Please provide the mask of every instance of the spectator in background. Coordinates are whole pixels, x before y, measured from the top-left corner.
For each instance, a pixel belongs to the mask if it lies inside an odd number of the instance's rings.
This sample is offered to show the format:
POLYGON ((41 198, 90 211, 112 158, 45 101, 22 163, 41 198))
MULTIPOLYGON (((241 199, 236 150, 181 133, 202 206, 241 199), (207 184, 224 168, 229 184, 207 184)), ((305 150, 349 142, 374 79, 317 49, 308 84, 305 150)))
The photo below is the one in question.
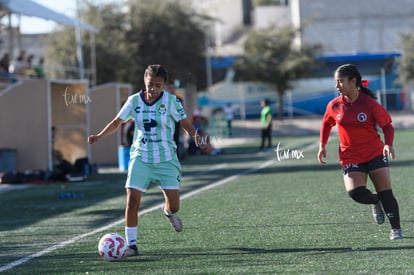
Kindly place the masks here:
POLYGON ((213 149, 211 152, 206 153, 212 155, 216 155, 222 153, 222 149, 220 148, 214 148, 211 143, 210 136, 207 135, 207 133, 208 119, 205 117, 201 115, 201 108, 197 108, 193 113, 192 121, 191 121, 193 126, 196 130, 197 134, 206 137, 203 139, 195 140, 194 138, 190 136, 190 138, 188 142, 189 145, 188 152, 190 155, 193 155, 201 153, 205 154, 206 152, 202 152, 200 149, 200 143, 202 143, 206 142, 211 145, 213 149))
POLYGON ((269 99, 265 99, 261 101, 261 107, 262 107, 260 115, 261 124, 262 128, 261 133, 261 143, 260 150, 264 150, 266 139, 268 144, 268 148, 272 148, 272 110, 270 105, 270 101, 269 99))
MULTIPOLYGON (((203 120, 201 116, 199 115, 193 115, 192 119, 191 120, 192 124, 196 131, 199 135, 205 135, 205 129, 203 125, 203 120)), ((200 149, 197 143, 197 139, 196 141, 191 135, 188 141, 188 151, 189 155, 194 155, 200 153, 200 149)))
POLYGON ((37 67, 36 65, 34 69, 35 70, 35 74, 37 78, 44 78, 44 57, 40 57, 37 67))
POLYGON ((0 80, 8 85, 8 83, 13 83, 17 81, 16 77, 13 75, 11 70, 13 66, 13 64, 10 64, 10 56, 8 53, 4 53, 1 60, 0 61, 0 80))
POLYGON ((33 61, 34 55, 32 54, 28 56, 26 60, 26 65, 25 74, 30 77, 36 77, 36 73, 34 68, 33 65, 33 61))
POLYGON ((202 114, 202 108, 200 107, 198 107, 193 111, 192 122, 199 124, 205 131, 208 126, 208 119, 204 116, 202 114))
POLYGON ((6 85, 8 85, 10 73, 9 75, 9 57, 8 53, 4 53, 2 58, 0 61, 0 81, 6 85))
MULTIPOLYGON (((197 107, 193 112, 192 119, 191 117, 191 122, 194 128, 196 129, 197 133, 202 134, 206 133, 207 128, 208 124, 208 119, 203 116, 202 115, 202 111, 200 107, 197 107)), ((188 143, 189 147, 188 148, 188 153, 191 155, 199 154, 200 152, 199 147, 196 140, 192 137, 190 136, 188 143)))
POLYGON ((10 58, 8 53, 4 53, 1 60, 0 61, 0 68, 2 73, 6 73, 8 76, 9 72, 10 62, 10 58))
POLYGON ((11 67, 12 68, 11 72, 19 76, 22 76, 26 74, 26 70, 27 66, 25 59, 25 56, 26 54, 24 50, 21 50, 15 62, 14 62, 11 67))
POLYGON ((227 127, 227 132, 229 137, 233 136, 232 135, 232 121, 234 118, 234 112, 232 106, 233 105, 229 102, 224 108, 224 114, 226 119, 227 127))

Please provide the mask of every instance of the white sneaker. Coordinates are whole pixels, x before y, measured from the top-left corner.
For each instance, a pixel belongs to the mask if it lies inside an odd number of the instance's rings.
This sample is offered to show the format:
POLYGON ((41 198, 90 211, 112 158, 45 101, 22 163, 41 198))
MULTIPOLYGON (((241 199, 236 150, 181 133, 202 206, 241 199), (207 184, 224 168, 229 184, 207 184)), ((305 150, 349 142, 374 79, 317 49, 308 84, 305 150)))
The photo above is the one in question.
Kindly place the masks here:
POLYGON ((183 228, 182 222, 178 216, 177 214, 173 213, 168 213, 167 215, 167 212, 164 207, 164 204, 162 207, 163 212, 165 216, 169 221, 173 229, 177 232, 181 232, 183 228))
POLYGON ((390 240, 394 240, 403 239, 403 233, 401 229, 391 229, 390 236, 390 240))
POLYGON ((381 202, 376 203, 378 204, 372 205, 372 212, 374 219, 377 224, 383 224, 384 222, 385 217, 383 209, 381 202))

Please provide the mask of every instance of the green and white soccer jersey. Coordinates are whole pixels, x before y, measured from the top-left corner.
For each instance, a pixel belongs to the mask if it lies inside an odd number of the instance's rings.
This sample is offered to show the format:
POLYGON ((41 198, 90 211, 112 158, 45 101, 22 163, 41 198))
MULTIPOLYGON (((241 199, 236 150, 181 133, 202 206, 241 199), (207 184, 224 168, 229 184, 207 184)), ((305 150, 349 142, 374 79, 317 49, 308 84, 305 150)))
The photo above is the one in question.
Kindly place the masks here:
POLYGON ((176 145, 173 138, 175 127, 175 123, 187 117, 180 101, 177 97, 162 90, 160 97, 150 105, 143 100, 144 94, 141 90, 140 92, 129 97, 118 114, 117 117, 125 121, 131 118, 135 119, 135 128, 133 142, 130 153, 131 159, 138 157, 144 162, 151 163, 159 163, 177 158, 176 151, 176 145))

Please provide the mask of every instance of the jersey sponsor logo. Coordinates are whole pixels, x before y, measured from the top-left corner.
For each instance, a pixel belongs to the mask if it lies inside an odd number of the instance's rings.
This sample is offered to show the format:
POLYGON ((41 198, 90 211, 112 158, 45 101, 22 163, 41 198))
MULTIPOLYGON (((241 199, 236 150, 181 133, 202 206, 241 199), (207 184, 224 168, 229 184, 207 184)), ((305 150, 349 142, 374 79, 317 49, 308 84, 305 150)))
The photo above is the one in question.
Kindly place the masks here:
POLYGON ((156 111, 152 110, 141 110, 141 107, 139 106, 134 109, 134 110, 137 114, 140 113, 154 113, 155 115, 156 111))
POLYGON ((143 137, 141 140, 141 143, 144 145, 148 143, 158 143, 162 142, 162 139, 155 139, 147 138, 143 137))
POLYGON ((143 122, 144 128, 146 132, 151 131, 151 128, 155 128, 157 126, 157 122, 153 119, 144 119, 143 122))
POLYGON ((166 107, 164 103, 162 103, 159 107, 158 112, 161 114, 165 114, 166 112, 166 107))
POLYGON ((357 114, 357 120, 362 123, 363 122, 365 122, 366 121, 368 117, 366 113, 365 112, 361 112, 357 114))

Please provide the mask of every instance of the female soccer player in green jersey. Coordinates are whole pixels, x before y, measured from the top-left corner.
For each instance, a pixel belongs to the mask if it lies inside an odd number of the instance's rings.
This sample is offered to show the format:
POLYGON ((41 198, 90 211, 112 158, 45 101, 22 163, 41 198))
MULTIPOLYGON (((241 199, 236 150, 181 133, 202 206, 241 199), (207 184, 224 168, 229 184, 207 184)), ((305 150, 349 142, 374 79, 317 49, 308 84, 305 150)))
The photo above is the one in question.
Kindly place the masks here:
POLYGON ((125 186, 126 190, 125 232, 128 248, 125 256, 137 256, 138 216, 142 193, 146 191, 151 182, 157 183, 163 192, 165 203, 162 208, 164 214, 176 232, 181 232, 183 227, 180 219, 177 215, 180 201, 179 190, 181 179, 181 167, 176 154, 177 146, 174 141, 175 122, 179 122, 190 136, 205 141, 198 144, 202 151, 211 152, 213 147, 209 144, 205 144, 206 139, 200 137, 187 117, 180 100, 175 96, 163 90, 168 78, 168 72, 160 65, 150 65, 145 70, 144 77, 145 89, 129 97, 115 118, 110 122, 96 135, 88 136, 88 142, 92 144, 109 135, 115 133, 122 123, 132 118, 135 122, 135 127, 133 141, 130 152, 130 161, 128 167, 128 174, 125 186))

